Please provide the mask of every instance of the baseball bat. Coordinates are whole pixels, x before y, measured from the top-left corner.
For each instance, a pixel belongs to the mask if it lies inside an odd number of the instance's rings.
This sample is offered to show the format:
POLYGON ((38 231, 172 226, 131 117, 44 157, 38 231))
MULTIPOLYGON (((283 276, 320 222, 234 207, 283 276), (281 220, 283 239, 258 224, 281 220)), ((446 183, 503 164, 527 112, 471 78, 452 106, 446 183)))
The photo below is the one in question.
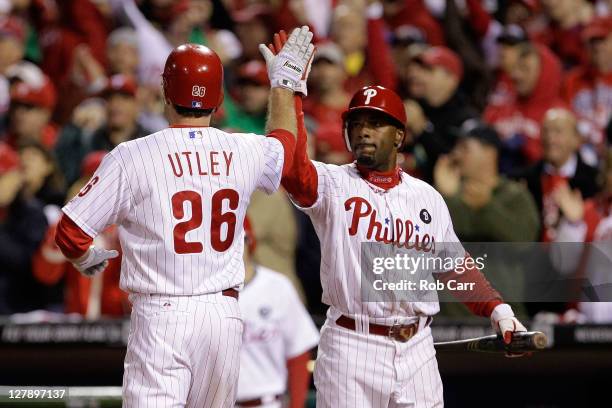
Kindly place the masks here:
POLYGON ((529 332, 516 332, 514 333, 510 344, 505 344, 501 335, 490 335, 476 338, 444 342, 433 343, 437 350, 443 350, 458 351, 462 350, 482 352, 514 352, 518 353, 534 351, 539 351, 545 348, 548 342, 545 334, 538 331, 533 331, 529 332))

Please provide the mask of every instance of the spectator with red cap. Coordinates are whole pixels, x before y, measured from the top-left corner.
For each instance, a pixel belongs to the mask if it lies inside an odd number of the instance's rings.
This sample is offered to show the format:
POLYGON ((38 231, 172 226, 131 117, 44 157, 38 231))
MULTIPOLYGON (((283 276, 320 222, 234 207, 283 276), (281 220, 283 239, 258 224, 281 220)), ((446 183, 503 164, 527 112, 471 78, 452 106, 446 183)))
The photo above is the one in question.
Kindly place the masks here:
POLYGON ((444 32, 441 26, 428 10, 423 0, 387 0, 382 2, 384 20, 390 28, 394 30, 402 26, 412 26, 417 28, 424 32, 428 43, 435 46, 440 46, 445 44, 444 32))
POLYGON ((413 101, 405 102, 411 119, 408 122, 408 127, 416 138, 414 147, 420 158, 418 164, 419 170, 423 178, 428 181, 432 180, 433 168, 440 155, 450 153, 455 144, 457 131, 465 121, 478 116, 476 110, 469 105, 465 96, 459 88, 463 73, 462 62, 454 52, 445 47, 432 47, 421 53, 415 58, 410 75, 411 88, 418 89, 422 92, 421 97, 413 101))
POLYGON ((311 72, 309 77, 310 89, 309 97, 304 100, 304 113, 315 122, 313 133, 315 139, 317 160, 327 163, 336 164, 344 164, 352 161, 352 154, 347 151, 342 134, 342 114, 350 100, 350 96, 344 87, 347 76, 344 65, 344 55, 339 47, 333 41, 317 45, 317 50, 314 56, 311 72))
MULTIPOLYGON (((61 286, 64 290, 63 304, 60 308, 66 313, 77 313, 88 319, 96 319, 100 317, 119 317, 126 316, 129 312, 130 308, 126 293, 119 289, 121 256, 109 260, 109 264, 102 274, 98 274, 93 278, 89 278, 79 273, 69 261, 63 255, 54 240, 57 224, 55 223, 47 229, 45 238, 34 255, 32 261, 33 274, 38 281, 48 287, 61 286)), ((106 154, 106 151, 95 151, 88 154, 83 160, 80 178, 69 188, 68 197, 74 197, 85 185, 90 179, 106 154)), ((96 237, 95 244, 110 250, 116 250, 122 253, 118 238, 118 232, 116 226, 111 226, 96 237)))
POLYGON ((119 74, 110 77, 107 85, 101 95, 106 100, 107 114, 107 123, 93 135, 91 147, 92 150, 105 150, 110 151, 120 143, 145 136, 150 132, 139 124, 138 119, 140 110, 137 98, 137 86, 134 80, 128 76, 119 74))
POLYGON ((68 184, 72 184, 78 177, 82 159, 88 152, 96 150, 111 150, 120 143, 147 135, 150 132, 138 123, 140 108, 136 97, 137 87, 133 79, 124 75, 115 75, 110 78, 101 95, 106 103, 106 122, 96 130, 89 137, 82 127, 77 126, 73 123, 63 129, 56 147, 56 154, 59 162, 68 184))
POLYGON ((489 103, 483 114, 484 120, 494 126, 499 133, 502 140, 502 150, 500 158, 500 166, 502 173, 509 174, 514 170, 526 167, 540 160, 542 156, 542 148, 540 138, 540 129, 542 120, 546 111, 553 107, 563 105, 560 95, 560 84, 562 72, 560 60, 545 46, 526 41, 515 44, 516 56, 508 65, 510 81, 499 78, 494 90, 489 97, 489 103))
POLYGON ((8 115, 8 126, 6 138, 7 143, 15 149, 20 143, 33 142, 39 143, 48 149, 52 149, 57 139, 57 129, 51 121, 52 112, 56 104, 57 98, 54 86, 45 74, 36 80, 19 81, 10 88, 11 103, 8 115))
POLYGON ((225 98, 223 107, 224 111, 224 117, 221 124, 222 127, 231 129, 240 132, 260 134, 264 134, 269 92, 269 81, 265 64, 259 60, 252 60, 239 66, 236 73, 235 84, 232 88, 231 97, 225 98))
POLYGON ((31 272, 31 259, 34 252, 42 240, 47 227, 47 222, 42 205, 36 200, 26 199, 22 193, 23 179, 20 168, 20 160, 18 154, 8 145, 0 142, 0 266, 0 315, 30 311, 44 306, 44 299, 41 286, 36 283, 31 272))
POLYGON ((575 69, 566 74, 564 82, 563 95, 565 100, 578 115, 578 129, 586 140, 599 148, 600 157, 605 155, 602 149, 605 145, 605 130, 612 117, 612 16, 595 18, 585 29, 582 34, 590 59, 589 63, 575 69))

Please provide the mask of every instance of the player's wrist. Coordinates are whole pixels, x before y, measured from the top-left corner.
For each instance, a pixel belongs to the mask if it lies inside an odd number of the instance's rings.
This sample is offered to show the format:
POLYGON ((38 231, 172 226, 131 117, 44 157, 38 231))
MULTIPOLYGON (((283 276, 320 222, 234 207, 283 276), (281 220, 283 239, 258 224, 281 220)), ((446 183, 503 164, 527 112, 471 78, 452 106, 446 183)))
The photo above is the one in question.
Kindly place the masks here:
POLYGON ((68 259, 72 263, 77 267, 81 267, 88 264, 92 259, 94 256, 94 250, 93 252, 94 245, 90 245, 89 247, 80 257, 76 258, 68 259))
POLYGON ((292 91, 290 92, 295 92, 297 87, 297 84, 293 80, 285 78, 280 78, 276 79, 271 80, 271 89, 280 88, 292 91))
POLYGON ((510 318, 515 317, 514 313, 510 305, 505 303, 501 303, 496 306, 493 310, 491 314, 491 319, 495 321, 498 321, 505 318, 510 318))

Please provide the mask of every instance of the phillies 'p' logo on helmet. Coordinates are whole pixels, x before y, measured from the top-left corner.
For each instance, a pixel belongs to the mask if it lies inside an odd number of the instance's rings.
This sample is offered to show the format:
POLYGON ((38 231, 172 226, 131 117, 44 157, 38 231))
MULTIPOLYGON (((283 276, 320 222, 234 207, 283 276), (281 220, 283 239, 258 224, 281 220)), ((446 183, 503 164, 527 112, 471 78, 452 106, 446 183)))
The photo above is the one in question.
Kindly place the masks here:
MULTIPOLYGON (((400 129, 405 129, 407 122, 406 114, 403 102, 399 96, 392 90, 381 86, 366 86, 357 91, 352 98, 346 111, 342 113, 343 125, 343 130, 346 146, 349 152, 351 150, 348 132, 348 123, 350 119, 350 114, 359 110, 376 110, 384 113, 390 117, 400 129)), ((406 137, 403 138, 405 143, 406 137)))
POLYGON ((363 93, 366 97, 365 102, 365 104, 368 105, 370 104, 370 100, 375 96, 378 94, 377 90, 373 88, 368 88, 363 91, 363 93))
POLYGON ((220 59, 216 53, 207 47, 195 44, 184 44, 175 48, 167 58, 162 78, 162 82, 165 99, 170 104, 191 109, 217 109, 223 101, 223 67, 220 59))

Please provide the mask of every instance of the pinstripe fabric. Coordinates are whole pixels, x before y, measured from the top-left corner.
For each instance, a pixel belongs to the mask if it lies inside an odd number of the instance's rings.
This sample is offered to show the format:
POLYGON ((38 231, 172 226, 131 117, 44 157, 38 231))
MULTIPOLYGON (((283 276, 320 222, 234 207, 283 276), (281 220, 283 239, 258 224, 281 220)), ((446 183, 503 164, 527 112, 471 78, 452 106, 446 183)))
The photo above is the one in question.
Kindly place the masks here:
POLYGON ((243 326, 236 299, 220 295, 223 289, 240 288, 244 280, 243 250, 244 242, 243 222, 252 192, 258 188, 270 193, 279 187, 285 153, 280 140, 249 134, 231 134, 212 128, 170 128, 139 139, 120 144, 107 155, 87 186, 62 209, 87 234, 94 237, 109 225, 118 224, 119 238, 123 252, 120 287, 130 293, 133 306, 123 385, 124 407, 232 407, 235 400, 243 326))
POLYGON ((369 335, 345 329, 328 320, 322 329, 321 338, 315 369, 314 378, 317 391, 317 408, 427 408, 443 406, 442 384, 437 365, 431 330, 427 328, 421 331, 407 343, 396 342, 383 336, 369 335))
MULTIPOLYGON (((257 188, 271 193, 279 187, 284 158, 282 145, 277 139, 248 134, 231 134, 212 128, 170 128, 139 139, 120 144, 107 155, 93 177, 99 180, 86 195, 74 197, 62 210, 92 238, 109 225, 119 224, 119 236, 123 254, 120 287, 128 292, 185 295, 213 293, 242 284, 244 277, 242 255, 244 243, 242 225, 251 194, 257 188), (211 244, 211 223, 213 215, 212 197, 221 189, 231 189, 238 193, 239 201, 236 210, 229 209, 228 200, 222 201, 221 213, 235 213, 235 235, 230 247, 224 251, 217 251, 211 244), (173 214, 172 196, 181 191, 196 192, 201 198, 202 222, 187 232, 185 241, 202 243, 202 252, 177 254, 174 247, 177 223, 191 220, 194 212, 191 201, 181 203, 184 216, 178 220, 173 214)), ((220 235, 223 240, 228 236, 228 223, 221 222, 220 235)))
POLYGON ((239 351, 241 346, 243 326, 237 300, 218 294, 179 297, 171 296, 132 294, 130 298, 133 306, 128 348, 124 365, 123 391, 124 407, 216 407, 232 407, 234 403, 239 366, 239 351))
MULTIPOLYGON (((374 219, 384 226, 387 238, 393 240, 401 234, 394 230, 396 221, 410 221, 415 227, 414 243, 415 236, 427 234, 439 243, 459 243, 458 239, 453 230, 449 212, 443 199, 437 191, 425 182, 404 174, 399 185, 385 192, 362 179, 354 164, 338 166, 314 162, 318 175, 318 198, 314 205, 308 208, 299 208, 310 216, 321 243, 321 280, 323 291, 322 301, 330 306, 336 319, 340 314, 346 314, 361 322, 365 329, 368 321, 386 325, 409 322, 416 316, 433 315, 439 311, 439 304, 435 302, 366 302, 362 299, 361 286, 361 243, 377 241, 367 235, 370 220, 374 219), (355 236, 349 233, 357 207, 348 203, 354 198, 366 200, 372 211, 360 219, 355 236), (423 222, 420 217, 421 210, 426 210, 431 216, 430 224, 423 222)), ((463 259, 463 252, 449 255, 463 259)))
MULTIPOLYGON (((425 328, 407 343, 399 343, 385 337, 368 334, 369 323, 388 325, 412 323, 420 317, 422 322, 439 311, 439 302, 412 302, 407 300, 371 301, 362 297, 361 244, 365 242, 381 242, 381 246, 373 247, 374 256, 388 255, 382 242, 423 242, 425 235, 439 243, 458 243, 447 208, 441 196, 428 184, 402 173, 399 185, 385 191, 369 183, 362 178, 354 164, 338 166, 313 162, 318 174, 318 200, 309 208, 299 208, 310 216, 321 243, 321 280, 323 291, 322 301, 329 305, 327 320, 322 330, 315 372, 315 384, 317 388, 317 407, 383 408, 390 407, 439 407, 443 405, 442 385, 437 366, 430 328, 425 328), (341 314, 356 320, 356 331, 347 330, 334 324, 341 314), (408 226, 413 229, 409 237, 408 226)), ((457 245, 452 253, 436 255, 463 258, 465 252, 457 245)))

